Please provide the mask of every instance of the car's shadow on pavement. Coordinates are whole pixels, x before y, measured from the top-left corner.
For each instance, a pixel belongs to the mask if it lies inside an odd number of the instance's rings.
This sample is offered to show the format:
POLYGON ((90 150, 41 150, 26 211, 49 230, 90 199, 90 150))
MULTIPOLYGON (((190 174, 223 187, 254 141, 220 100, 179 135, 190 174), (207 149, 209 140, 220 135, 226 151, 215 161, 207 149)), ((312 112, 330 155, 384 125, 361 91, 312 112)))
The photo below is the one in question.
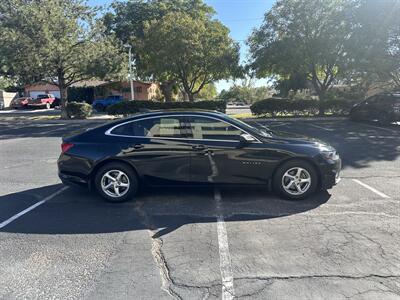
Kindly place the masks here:
MULTIPOLYGON (((199 223, 215 223, 219 215, 223 216, 226 222, 235 221, 250 221, 284 217, 308 211, 318 207, 329 200, 330 196, 328 192, 321 192, 308 199, 296 202, 282 200, 271 194, 264 188, 253 188, 249 187, 237 188, 221 188, 222 199, 219 206, 214 198, 214 191, 212 187, 190 188, 163 187, 142 190, 133 201, 116 204, 104 202, 100 197, 83 189, 70 188, 1 229, 0 232, 31 234, 91 234, 121 232, 136 230, 151 230, 154 237, 160 237, 171 232, 184 225, 199 223)), ((38 201, 38 195, 48 195, 63 186, 53 185, 11 194, 0 197, 0 211, 5 203, 16 203, 30 197, 32 204, 38 201)))

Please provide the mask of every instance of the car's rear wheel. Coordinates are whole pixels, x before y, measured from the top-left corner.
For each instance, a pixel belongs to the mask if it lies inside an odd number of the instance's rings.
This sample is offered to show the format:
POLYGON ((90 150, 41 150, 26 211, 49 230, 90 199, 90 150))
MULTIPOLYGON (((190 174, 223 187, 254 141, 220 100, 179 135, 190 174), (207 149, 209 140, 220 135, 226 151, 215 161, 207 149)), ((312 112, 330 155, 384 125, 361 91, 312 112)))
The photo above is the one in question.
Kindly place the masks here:
POLYGON ((46 109, 50 109, 51 105, 48 101, 45 105, 46 109))
POLYGON ((105 108, 104 106, 100 104, 96 104, 94 107, 94 109, 98 112, 102 112, 106 109, 105 108))
POLYGON ((138 180, 136 175, 132 168, 122 163, 114 162, 106 165, 99 169, 95 177, 95 186, 98 193, 105 199, 110 202, 122 202, 126 201, 131 200, 136 193, 138 189, 138 180))
POLYGON ((300 200, 306 198, 311 195, 315 192, 318 186, 318 178, 317 173, 315 169, 311 164, 306 161, 300 160, 291 160, 281 165, 277 170, 274 175, 273 181, 273 185, 274 191, 284 198, 292 200, 300 200))

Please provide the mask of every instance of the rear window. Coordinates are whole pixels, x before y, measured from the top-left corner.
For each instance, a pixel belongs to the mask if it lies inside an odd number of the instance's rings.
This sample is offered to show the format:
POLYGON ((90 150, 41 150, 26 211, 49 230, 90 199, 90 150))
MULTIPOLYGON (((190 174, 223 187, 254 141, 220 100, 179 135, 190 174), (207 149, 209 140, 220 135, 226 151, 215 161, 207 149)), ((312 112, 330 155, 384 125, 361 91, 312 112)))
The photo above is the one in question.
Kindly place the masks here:
POLYGON ((179 138, 183 137, 182 132, 182 125, 183 123, 180 117, 161 117, 159 118, 152 118, 135 121, 116 127, 115 129, 111 131, 111 134, 118 135, 140 137, 160 137, 175 138, 179 138))

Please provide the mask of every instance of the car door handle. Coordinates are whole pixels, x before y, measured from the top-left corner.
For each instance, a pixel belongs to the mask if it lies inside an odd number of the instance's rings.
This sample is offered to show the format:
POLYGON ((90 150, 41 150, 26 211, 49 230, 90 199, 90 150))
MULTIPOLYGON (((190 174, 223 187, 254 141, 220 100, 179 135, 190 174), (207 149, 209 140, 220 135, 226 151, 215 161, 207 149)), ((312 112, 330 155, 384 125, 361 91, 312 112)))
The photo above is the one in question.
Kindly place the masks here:
POLYGON ((135 144, 135 145, 129 148, 125 149, 124 149, 121 151, 125 154, 134 152, 136 150, 140 149, 144 147, 144 145, 140 144, 135 144))
POLYGON ((205 145, 194 145, 193 144, 192 149, 198 151, 202 151, 207 149, 205 145))

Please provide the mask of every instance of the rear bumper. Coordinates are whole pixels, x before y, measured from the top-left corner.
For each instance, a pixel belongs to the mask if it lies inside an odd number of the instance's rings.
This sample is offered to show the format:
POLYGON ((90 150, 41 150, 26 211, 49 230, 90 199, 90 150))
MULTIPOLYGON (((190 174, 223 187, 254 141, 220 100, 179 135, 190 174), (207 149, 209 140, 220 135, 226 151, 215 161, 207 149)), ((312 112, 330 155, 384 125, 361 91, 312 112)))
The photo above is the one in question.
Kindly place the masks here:
POLYGON ((58 175, 60 179, 64 184, 71 185, 77 185, 82 186, 89 187, 90 183, 90 170, 86 168, 87 164, 80 159, 70 155, 66 154, 61 154, 57 162, 58 170, 58 175))
POLYGON ((29 106, 26 104, 12 104, 10 107, 14 109, 21 108, 26 108, 29 106))
POLYGON ((79 176, 68 174, 64 174, 66 173, 59 172, 58 175, 63 184, 67 185, 78 186, 87 188, 91 185, 89 185, 89 181, 79 176))

